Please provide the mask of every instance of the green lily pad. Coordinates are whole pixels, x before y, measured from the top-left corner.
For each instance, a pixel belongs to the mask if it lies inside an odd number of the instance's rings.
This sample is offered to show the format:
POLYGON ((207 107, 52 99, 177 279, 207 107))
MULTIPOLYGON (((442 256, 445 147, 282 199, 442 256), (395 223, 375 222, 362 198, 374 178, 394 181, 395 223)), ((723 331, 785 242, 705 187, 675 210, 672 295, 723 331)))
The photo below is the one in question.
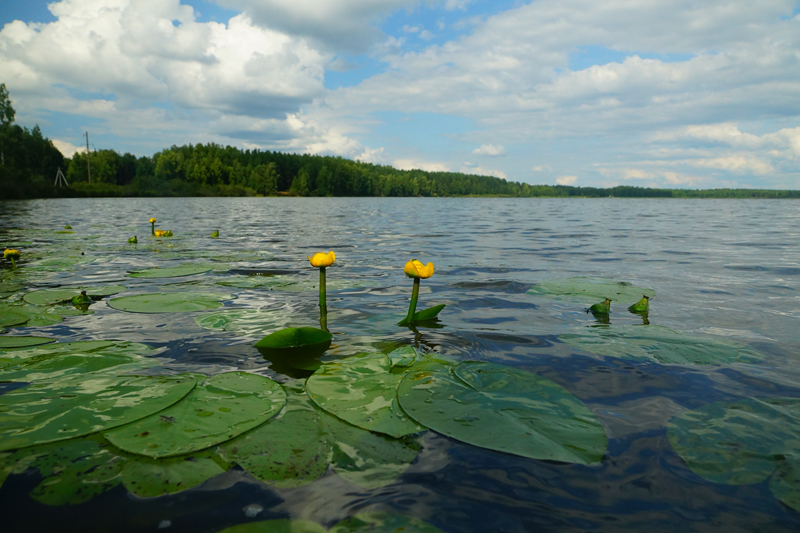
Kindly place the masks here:
POLYGON ((89 353, 73 353, 56 356, 50 355, 45 355, 22 360, 16 365, 0 368, 0 382, 33 382, 56 379, 70 374, 85 374, 113 368, 116 373, 130 372, 160 365, 160 361, 136 355, 131 355, 108 353, 89 353))
POLYGON ((23 388, 14 390, 0 396, 0 451, 73 438, 105 430, 134 421, 165 408, 184 397, 195 386, 196 378, 187 375, 151 377, 147 376, 120 376, 109 373, 95 373, 88 375, 71 375, 56 380, 33 383, 23 388))
POLYGON ((693 472, 712 482, 733 485, 759 483, 767 479, 784 457, 796 453, 800 444, 800 398, 779 398, 761 399, 749 398, 729 403, 717 402, 683 414, 671 420, 668 427, 668 438, 673 448, 684 460, 693 472))
POLYGON ((156 278, 179 277, 189 276, 207 272, 213 269, 212 267, 204 266, 182 266, 178 267, 154 268, 129 272, 128 276, 136 278, 156 278))
POLYGON ((304 348, 314 350, 325 351, 330 345, 333 336, 328 332, 317 328, 309 327, 301 327, 299 328, 287 328, 279 330, 264 337, 254 345, 257 349, 278 350, 292 350, 304 348))
MULTIPOLYGON (((56 313, 57 309, 51 308, 44 310, 42 308, 24 305, 10 305, 0 307, 0 324, 2 324, 3 317, 7 317, 9 321, 14 321, 18 323, 14 325, 24 325, 27 327, 36 327, 47 326, 57 324, 63 321, 63 317, 56 313), (20 315, 27 319, 23 322, 18 321, 20 315)), ((10 326, 13 324, 5 324, 4 325, 10 326)))
POLYGON ((608 441, 604 428, 589 409, 577 398, 557 384, 535 374, 496 364, 481 362, 463 362, 453 366, 439 362, 426 362, 415 367, 405 376, 398 389, 399 404, 416 421, 440 433, 476 446, 530 458, 584 464, 598 463, 604 455, 608 441))
POLYGON ((174 292, 172 293, 158 293, 119 297, 109 301, 108 305, 117 310, 140 313, 168 313, 201 311, 223 307, 222 300, 231 299, 233 295, 215 293, 195 292, 174 292))
POLYGON ((353 484, 368 490, 373 490, 393 483, 410 465, 419 453, 421 446, 413 437, 397 439, 374 433, 349 424, 331 416, 325 416, 324 421, 329 429, 329 438, 332 448, 331 465, 336 473, 353 484))
POLYGON ((661 326, 614 326, 609 328, 604 327, 584 328, 585 333, 560 335, 559 339, 575 347, 603 356, 650 361, 665 364, 703 365, 758 362, 764 358, 762 354, 740 343, 731 340, 706 336, 685 335, 661 326))
MULTIPOLYGON (((414 316, 413 323, 421 323, 436 318, 441 311, 446 307, 446 304, 441 304, 415 313, 414 316)), ((400 326, 405 326, 409 325, 406 317, 397 324, 400 326)))
POLYGON ((306 520, 276 519, 241 524, 218 531, 217 533, 327 533, 326 529, 317 523, 306 520))
POLYGON ((126 288, 120 285, 111 285, 107 286, 85 287, 68 288, 48 289, 30 292, 25 294, 23 298, 26 302, 35 305, 53 305, 58 303, 69 302, 82 291, 86 291, 87 295, 93 299, 97 299, 123 292, 126 288))
POLYGON ((388 354, 390 361, 391 367, 406 368, 412 366, 417 361, 418 355, 417 351, 411 346, 404 346, 394 350, 388 354))
POLYGON ((29 263, 25 268, 29 270, 56 271, 60 271, 67 270, 75 266, 93 262, 95 258, 91 256, 83 255, 77 255, 73 256, 67 256, 46 258, 29 263))
POLYGON ((138 355, 142 354, 153 355, 160 350, 145 344, 127 341, 83 341, 56 343, 28 348, 12 349, 4 351, 0 350, 0 356, 15 359, 27 359, 45 356, 55 356, 65 354, 98 353, 128 355, 138 355))
POLYGON ((28 315, 15 311, 8 307, 0 307, 0 327, 8 327, 21 325, 26 323, 29 319, 28 315))
POLYGON ((363 353, 338 361, 326 363, 306 381, 306 391, 318 406, 339 418, 361 428, 396 437, 401 437, 427 429, 407 416, 398 404, 396 395, 397 387, 404 374, 391 372, 391 361, 387 355, 380 353, 363 353))
POLYGON ((280 414, 259 427, 240 436, 220 446, 218 453, 227 460, 237 463, 255 478, 282 488, 293 488, 307 484, 325 474, 330 460, 330 447, 326 426, 322 422, 322 418, 331 418, 326 413, 315 406, 300 385, 286 386, 287 402, 280 414))
POLYGON ((214 331, 226 331, 252 337, 262 337, 269 333, 303 318, 299 316, 293 316, 282 310, 259 309, 255 310, 227 309, 225 310, 215 311, 198 315, 195 319, 196 324, 202 328, 214 331))
POLYGON ((124 464, 120 474, 120 479, 127 490, 131 493, 142 498, 150 498, 180 492, 200 485, 209 479, 227 471, 210 457, 198 457, 192 456, 156 460, 130 460, 124 464))
POLYGON ((56 339, 47 337, 29 336, 0 336, 0 350, 15 348, 23 348, 53 343, 56 342, 56 339))
POLYGON ((532 294, 570 297, 579 298, 587 303, 597 299, 603 299, 608 298, 615 302, 624 303, 635 302, 641 299, 643 295, 650 297, 656 296, 655 290, 635 286, 627 282, 617 282, 612 280, 581 277, 552 280, 535 285, 527 293, 532 294))
POLYGON ((163 411, 137 421, 129 425, 106 432, 104 436, 117 447, 128 452, 155 458, 174 456, 194 452, 229 440, 261 424, 279 412, 286 400, 286 395, 280 385, 268 378, 243 372, 231 372, 213 376, 198 386, 183 400, 163 411))
POLYGON ((770 478, 769 485, 771 491, 774 496, 783 503, 795 511, 800 512, 800 459, 796 455, 792 455, 785 458, 780 464, 774 475, 770 478))
POLYGON ((420 519, 404 515, 382 512, 368 512, 357 514, 354 516, 339 522, 330 529, 328 533, 347 533, 366 532, 368 531, 386 533, 400 532, 429 533, 442 533, 441 530, 420 519))

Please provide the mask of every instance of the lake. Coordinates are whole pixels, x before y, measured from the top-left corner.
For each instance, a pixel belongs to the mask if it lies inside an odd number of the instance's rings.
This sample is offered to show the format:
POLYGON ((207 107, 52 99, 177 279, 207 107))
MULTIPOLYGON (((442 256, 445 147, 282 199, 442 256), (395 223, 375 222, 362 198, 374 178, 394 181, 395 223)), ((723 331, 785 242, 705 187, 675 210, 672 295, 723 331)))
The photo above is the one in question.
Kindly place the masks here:
MULTIPOLYGON (((64 320, 32 319, 0 336, 46 336, 65 342, 108 340, 147 344, 155 350, 143 354, 159 364, 141 370, 145 375, 256 373, 299 391, 316 367, 266 358, 252 345, 266 334, 287 326, 320 327, 316 271, 305 258, 316 252, 336 251, 336 262, 327 269, 327 324, 334 341, 318 361, 329 364, 359 354, 413 346, 422 357, 491 363, 534 375, 585 406, 608 439, 598 461, 570 462, 536 459, 474 445, 430 428, 406 438, 391 461, 397 442, 365 432, 354 447, 335 446, 313 476, 288 482, 255 476, 240 462, 213 458, 217 469, 183 491, 178 482, 168 495, 137 497, 136 478, 124 473, 100 488, 93 468, 77 471, 78 490, 60 474, 83 458, 48 451, 49 463, 25 463, 20 452, 0 452, 0 502, 6 531, 218 531, 237 525, 275 519, 305 520, 302 531, 324 531, 360 513, 376 511, 402 516, 411 531, 425 523, 443 532, 600 531, 799 531, 800 519, 800 203, 788 200, 538 199, 463 198, 140 198, 42 200, 0 203, 0 246, 15 246, 23 253, 16 271, 4 260, 0 287, 6 311, 31 311, 24 294, 61 287, 123 285, 126 291, 97 300, 86 314, 64 306, 51 312, 64 320), (217 310, 136 314, 114 307, 114 299, 158 292, 220 293, 217 310), (413 282, 403 274, 403 264, 414 258, 435 264, 435 275, 421 281, 419 309, 446 303, 437 321, 409 328, 396 325, 406 314, 413 282), (205 272, 179 277, 129 277, 128 271, 185 266, 206 267, 205 272), (595 315, 585 311, 619 282, 633 293, 612 300, 610 315, 595 315), (646 316, 626 310, 643 294, 639 288, 655 291, 646 316), (151 238, 150 216, 159 219, 155 227, 174 231, 174 238, 151 238), (69 223, 75 233, 56 233, 69 223)), ((1 398, 24 389, 22 381, 0 384, 1 398)), ((497 441, 514 440, 515 432, 498 429, 497 441)), ((200 464, 207 456, 180 459, 200 464)))

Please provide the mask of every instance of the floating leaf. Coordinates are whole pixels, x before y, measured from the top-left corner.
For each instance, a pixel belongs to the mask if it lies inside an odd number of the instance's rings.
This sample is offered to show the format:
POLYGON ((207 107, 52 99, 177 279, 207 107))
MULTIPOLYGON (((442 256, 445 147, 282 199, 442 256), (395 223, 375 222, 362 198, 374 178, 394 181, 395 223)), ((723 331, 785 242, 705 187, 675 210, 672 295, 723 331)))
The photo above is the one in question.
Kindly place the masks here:
POLYGON ((255 344, 256 349, 277 350, 291 350, 305 348, 310 350, 323 352, 329 347, 333 336, 328 332, 317 328, 309 327, 301 327, 299 328, 287 328, 279 330, 266 336, 255 344))
POLYGON ((590 410, 577 398, 555 383, 535 374, 496 364, 480 362, 463 362, 453 366, 437 361, 422 363, 407 373, 398 390, 399 403, 407 413, 421 424, 455 439, 481 447, 531 458, 583 464, 598 463, 606 450, 607 440, 605 430, 590 410))
POLYGON ((229 440, 261 424, 279 412, 286 400, 286 395, 280 385, 268 378, 243 372, 231 372, 213 376, 197 386, 186 398, 160 413, 139 420, 129 425, 105 433, 105 437, 116 446, 128 452, 156 458, 174 456, 194 452, 229 440))
POLYGON ((0 336, 0 350, 3 350, 13 348, 22 348, 35 346, 52 343, 57 340, 53 338, 33 336, 0 336))
POLYGON ((384 532, 388 533, 399 532, 430 533, 442 533, 441 530, 422 520, 409 516, 391 513, 379 512, 358 513, 354 516, 339 522, 330 529, 328 533, 351 533, 372 531, 373 532, 384 532))
POLYGON ((391 363, 389 357, 381 353, 362 353, 342 360, 324 364, 318 371, 308 378, 306 389, 313 401, 323 409, 343 420, 361 428, 398 437, 416 433, 425 429, 407 416, 397 403, 396 390, 404 374, 391 372, 391 363))
POLYGON ((775 469, 783 457, 797 452, 800 441, 800 398, 779 398, 761 399, 749 398, 729 403, 719 402, 706 405, 672 419, 668 427, 668 437, 673 448, 684 460, 693 472, 712 482, 733 485, 758 483, 764 481, 775 469))
POLYGON ((31 270, 58 271, 67 270, 77 265, 86 264, 94 261, 96 258, 86 255, 78 255, 74 256, 67 256, 47 258, 31 262, 25 268, 31 270))
POLYGON ((707 336, 685 335, 660 326, 585 327, 585 333, 560 335, 559 338, 568 344, 599 355, 629 359, 645 360, 665 364, 680 364, 697 365, 724 364, 738 362, 750 363, 762 360, 764 356, 758 352, 740 343, 726 339, 707 336))
POLYGON ((82 291, 86 291, 87 295, 93 299, 97 299, 123 292, 126 288, 120 285, 110 285, 106 286, 84 287, 50 289, 28 292, 22 298, 27 302, 34 305, 53 305, 58 303, 69 302, 82 291))
POLYGON ((0 307, 0 327, 7 327, 25 324, 29 319, 28 315, 15 311, 11 308, 7 307, 0 307))
POLYGON ((192 456, 167 459, 153 460, 140 459, 127 461, 121 471, 120 476, 122 483, 129 492, 143 498, 150 498, 180 492, 200 485, 209 479, 227 471, 210 457, 198 457, 192 456))
POLYGON ((233 295, 215 293, 195 292, 174 292, 172 293, 156 293, 122 297, 113 299, 108 302, 109 307, 123 311, 142 313, 168 313, 201 311, 223 307, 222 300, 231 299, 233 295))
MULTIPOLYGON (((437 317, 440 312, 446 307, 446 304, 441 304, 415 313, 414 316, 413 323, 416 324, 431 320, 437 317)), ((405 326, 409 325, 406 317, 397 324, 400 326, 405 326)))
POLYGON ((287 401, 285 406, 279 415, 259 427, 240 436, 220 446, 218 453, 227 460, 236 462, 255 478, 283 488, 294 488, 311 482, 325 474, 330 458, 330 447, 326 428, 321 419, 330 417, 314 405, 301 386, 286 386, 287 401))
POLYGON ((644 295, 651 297, 656 295, 655 290, 635 286, 627 282, 617 282, 612 280, 580 277, 560 279, 540 283, 528 290, 528 294, 534 294, 573 297, 579 298, 583 301, 590 302, 596 299, 603 299, 608 298, 615 302, 625 303, 638 301, 644 295))
POLYGON ((404 368, 412 366, 416 361, 418 357, 417 351, 411 346, 404 346, 394 350, 388 354, 392 368, 396 367, 400 367, 404 368))
POLYGON ((177 267, 155 268, 129 272, 128 276, 136 278, 156 278, 179 277, 189 276, 207 272, 213 269, 213 267, 207 266, 181 266, 177 267))
POLYGON ((58 356, 48 355, 40 356, 22 360, 19 364, 3 367, 0 371, 0 382, 32 382, 55 379, 72 374, 84 374, 108 369, 114 367, 116 373, 130 372, 160 365, 160 361, 140 356, 132 355, 97 353, 77 353, 63 354, 58 356))
POLYGON ((147 376, 119 376, 108 373, 96 373, 88 375, 74 375, 51 381, 33 383, 23 388, 10 391, 0 396, 0 451, 73 438, 108 429, 131 422, 163 409, 184 397, 195 386, 196 378, 188 375, 151 377, 147 376))
POLYGON ((23 305, 9 305, 0 307, 0 326, 24 325, 27 327, 36 327, 53 325, 63 321, 62 316, 54 313, 55 309, 51 309, 43 310, 42 308, 23 305), (3 323, 4 316, 9 321, 15 322, 15 324, 3 323), (19 316, 26 317, 24 322, 19 321, 19 316))
POLYGON ((101 341, 81 341, 51 344, 23 349, 16 349, 5 351, 0 351, 0 356, 15 359, 26 359, 44 356, 52 356, 75 353, 96 353, 130 355, 144 354, 150 352, 149 355, 153 355, 156 349, 146 344, 127 341, 101 341))
POLYGON ((317 523, 306 520, 275 519, 241 524, 218 531, 217 533, 327 533, 326 529, 317 523))

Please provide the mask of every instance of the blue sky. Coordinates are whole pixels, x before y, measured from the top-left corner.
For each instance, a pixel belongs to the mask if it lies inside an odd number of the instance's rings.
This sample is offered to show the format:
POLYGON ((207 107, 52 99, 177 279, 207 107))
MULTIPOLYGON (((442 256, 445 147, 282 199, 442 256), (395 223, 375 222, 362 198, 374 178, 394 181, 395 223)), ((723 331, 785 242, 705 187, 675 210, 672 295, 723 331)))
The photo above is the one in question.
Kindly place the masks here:
POLYGON ((4 0, 0 5, 0 81, 9 89, 19 125, 39 127, 68 156, 81 147, 87 130, 93 148, 148 155, 175 144, 216 142, 240 147, 335 155, 403 168, 471 172, 535 184, 695 188, 744 187, 800 189, 800 0, 705 0, 559 0, 163 0, 4 0))

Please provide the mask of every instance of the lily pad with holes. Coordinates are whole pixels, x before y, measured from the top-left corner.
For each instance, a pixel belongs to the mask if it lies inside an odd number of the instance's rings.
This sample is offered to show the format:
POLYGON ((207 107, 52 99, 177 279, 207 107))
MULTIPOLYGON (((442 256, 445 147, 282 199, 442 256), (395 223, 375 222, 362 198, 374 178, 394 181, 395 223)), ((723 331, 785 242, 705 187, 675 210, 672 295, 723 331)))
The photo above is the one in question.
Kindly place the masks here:
POLYGON ((768 478, 783 459, 796 453, 800 444, 800 398, 773 398, 763 399, 749 398, 732 402, 716 402, 682 414, 670 421, 667 434, 671 445, 693 472, 712 482, 733 485, 760 483, 768 478))
POLYGON ((178 267, 174 267, 154 268, 129 272, 128 276, 135 278, 157 278, 180 277, 189 276, 210 271, 214 268, 210 266, 180 266, 178 267))
POLYGON ((560 335, 559 339, 577 348, 603 356, 650 361, 665 364, 704 365, 757 362, 765 358, 762 354, 738 342, 718 337, 690 335, 682 334, 661 326, 614 326, 604 327, 584 328, 581 333, 560 335))
POLYGON ((85 291, 89 297, 95 300, 122 292, 126 290, 125 286, 117 285, 109 285, 105 286, 83 287, 50 289, 28 292, 22 297, 26 302, 35 305, 52 305, 60 303, 69 302, 83 291, 85 291))
POLYGON ((10 336, 4 335, 0 337, 0 350, 19 348, 24 348, 52 343, 56 342, 56 339, 47 337, 33 336, 10 336))
POLYGON ((615 302, 627 304, 635 302, 641 299, 643 295, 653 297, 657 294, 653 289, 635 286, 625 281, 618 281, 598 278, 574 277, 543 282, 532 287, 526 292, 533 294, 563 297, 578 298, 582 301, 591 302, 596 299, 608 298, 615 302))
POLYGON ((234 296, 227 294, 199 292, 190 292, 155 293, 121 297, 112 299, 107 303, 111 307, 118 310, 139 313, 167 313, 200 311, 223 308, 222 300, 232 299, 234 296))
POLYGON ((426 428, 407 416, 398 403, 396 395, 397 388, 404 375, 400 372, 394 374, 391 370, 391 362, 388 356, 382 353, 362 353, 337 361, 326 363, 307 380, 306 387, 307 393, 318 406, 344 421, 367 430, 386 434, 397 438, 422 431, 426 428))
POLYGON ((307 484, 325 474, 329 463, 331 451, 327 428, 322 419, 331 417, 317 407, 304 392, 302 385, 296 384, 286 386, 287 402, 280 414, 257 428, 221 445, 218 452, 225 459, 237 463, 255 478, 281 488, 294 488, 307 484))
POLYGON ((56 380, 33 383, 23 388, 10 391, 0 396, 0 451, 7 450, 73 438, 105 430, 129 423, 164 409, 181 399, 194 388, 197 379, 191 375, 163 376, 122 376, 111 373, 95 373, 88 375, 71 375, 56 380))
POLYGON ((420 424, 453 438, 476 446, 530 458, 582 464, 599 463, 605 452, 608 440, 604 428, 590 410, 577 398, 559 385, 536 374, 497 364, 481 362, 464 362, 453 365, 435 361, 418 364, 406 374, 398 389, 398 399, 404 411, 420 424))
POLYGON ((261 424, 279 412, 286 401, 286 394, 279 384, 265 377, 243 372, 229 372, 208 378, 184 399, 164 411, 139 420, 131 424, 108 431, 103 435, 114 445, 128 452, 155 458, 167 457, 191 453, 229 440, 261 424))

